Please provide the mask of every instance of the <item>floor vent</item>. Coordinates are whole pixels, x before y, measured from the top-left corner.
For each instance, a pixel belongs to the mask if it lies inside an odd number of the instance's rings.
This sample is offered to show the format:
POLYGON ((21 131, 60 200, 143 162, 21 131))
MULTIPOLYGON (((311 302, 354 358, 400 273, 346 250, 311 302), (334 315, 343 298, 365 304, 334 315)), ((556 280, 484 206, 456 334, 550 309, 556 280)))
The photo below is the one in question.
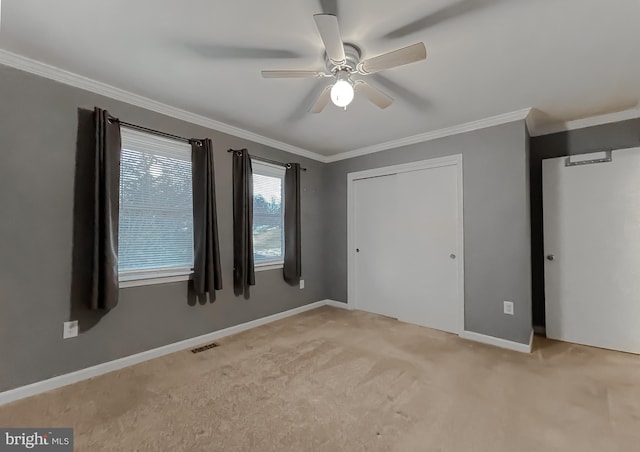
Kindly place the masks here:
POLYGON ((217 343, 211 343, 206 345, 192 349, 191 352, 195 354, 196 353, 202 352, 219 346, 218 345, 217 343))

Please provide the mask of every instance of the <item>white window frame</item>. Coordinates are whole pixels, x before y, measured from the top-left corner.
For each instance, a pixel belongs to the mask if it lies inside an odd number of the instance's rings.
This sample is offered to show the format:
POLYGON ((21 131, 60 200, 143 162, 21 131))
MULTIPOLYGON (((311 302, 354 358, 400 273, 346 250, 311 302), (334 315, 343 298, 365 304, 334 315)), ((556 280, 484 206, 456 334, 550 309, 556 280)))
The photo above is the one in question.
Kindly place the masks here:
MULTIPOLYGON (((119 271, 119 287, 123 288, 183 281, 186 281, 193 278, 193 267, 163 267, 155 269, 148 269, 119 271)), ((132 129, 121 127, 121 134, 122 148, 137 151, 154 153, 158 155, 163 155, 174 156, 176 147, 184 148, 184 152, 191 152, 191 146, 187 143, 142 132, 132 129)))
POLYGON ((285 239, 284 241, 284 210, 285 206, 284 191, 284 180, 286 171, 285 166, 277 165, 262 161, 253 159, 252 162, 252 173, 281 179, 282 183, 282 196, 281 200, 282 210, 282 226, 283 230, 282 239, 282 257, 279 259, 270 260, 266 262, 258 263, 254 263, 254 271, 262 271, 278 269, 282 269, 284 266, 285 239))

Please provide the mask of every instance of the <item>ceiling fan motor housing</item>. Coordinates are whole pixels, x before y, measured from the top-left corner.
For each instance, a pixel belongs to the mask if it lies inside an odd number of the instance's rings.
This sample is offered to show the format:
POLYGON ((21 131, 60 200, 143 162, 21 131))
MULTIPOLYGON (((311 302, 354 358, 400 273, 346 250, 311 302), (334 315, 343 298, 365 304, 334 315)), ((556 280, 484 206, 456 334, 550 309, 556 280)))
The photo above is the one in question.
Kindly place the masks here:
POLYGON ((355 72, 361 56, 359 48, 354 45, 345 43, 344 46, 344 52, 346 58, 344 62, 335 62, 329 58, 325 52, 325 63, 328 73, 335 73, 341 70, 345 70, 349 72, 355 72))

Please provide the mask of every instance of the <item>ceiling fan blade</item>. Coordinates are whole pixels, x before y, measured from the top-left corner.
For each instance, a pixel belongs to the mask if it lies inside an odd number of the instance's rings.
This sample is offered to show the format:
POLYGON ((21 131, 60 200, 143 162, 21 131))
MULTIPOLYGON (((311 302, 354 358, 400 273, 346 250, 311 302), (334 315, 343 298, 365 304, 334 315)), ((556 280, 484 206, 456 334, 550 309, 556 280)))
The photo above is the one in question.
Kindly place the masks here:
POLYGON ((470 13, 474 11, 489 7, 507 0, 459 0, 418 19, 406 25, 396 29, 384 35, 384 38, 400 38, 436 25, 447 20, 470 13))
POLYGON ((401 99, 406 103, 412 106, 419 111, 424 111, 429 108, 433 107, 432 103, 418 93, 401 84, 394 81, 380 73, 372 74, 371 76, 378 86, 382 88, 387 92, 392 93, 396 98, 401 99))
POLYGON ((296 70, 263 70, 261 72, 263 78, 318 78, 326 75, 322 72, 318 71, 296 70))
POLYGON ((333 85, 327 85, 315 101, 309 111, 311 113, 320 113, 326 106, 330 100, 330 95, 331 89, 333 85))
POLYGON ((200 43, 185 43, 185 47, 194 53, 202 57, 210 59, 228 59, 232 60, 241 59, 286 59, 297 58, 301 56, 299 53, 285 49, 274 49, 259 47, 225 46, 204 44, 200 43))
POLYGON ((332 61, 338 63, 344 62, 346 59, 344 48, 339 29, 338 21, 336 16, 331 14, 317 14, 313 16, 320 35, 324 43, 327 54, 332 61))
POLYGON ((427 54, 425 44, 421 42, 390 52, 362 61, 356 69, 363 74, 369 74, 384 70, 393 68, 426 59, 427 54))
POLYGON ((316 81, 313 81, 308 84, 309 89, 305 96, 298 102, 285 121, 287 124, 296 122, 308 118, 311 106, 315 103, 318 97, 325 88, 327 84, 325 80, 320 80, 316 81))
POLYGON ((338 15, 338 9, 337 0, 319 0, 321 11, 326 14, 332 14, 336 16, 338 15))
POLYGON ((355 91, 363 93, 368 99, 371 102, 380 108, 385 109, 393 103, 393 99, 378 89, 361 80, 358 80, 355 85, 355 91))

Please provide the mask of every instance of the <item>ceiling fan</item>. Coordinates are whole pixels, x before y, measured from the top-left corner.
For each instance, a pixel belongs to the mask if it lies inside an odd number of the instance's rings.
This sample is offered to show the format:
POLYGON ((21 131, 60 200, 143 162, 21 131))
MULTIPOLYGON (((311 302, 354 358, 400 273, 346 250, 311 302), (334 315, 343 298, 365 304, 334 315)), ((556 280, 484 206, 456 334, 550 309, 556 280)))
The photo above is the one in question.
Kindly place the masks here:
POLYGON ((337 107, 346 108, 353 100, 355 93, 362 93, 371 102, 382 109, 388 107, 394 101, 391 97, 363 80, 353 80, 352 76, 358 75, 363 76, 426 59, 426 48, 423 42, 418 43, 361 61, 359 48, 352 44, 343 43, 339 29, 337 17, 332 14, 317 14, 313 16, 326 51, 325 61, 326 71, 302 70, 263 70, 261 75, 265 78, 331 78, 332 80, 323 90, 310 109, 310 113, 320 113, 326 106, 330 99, 337 107))

